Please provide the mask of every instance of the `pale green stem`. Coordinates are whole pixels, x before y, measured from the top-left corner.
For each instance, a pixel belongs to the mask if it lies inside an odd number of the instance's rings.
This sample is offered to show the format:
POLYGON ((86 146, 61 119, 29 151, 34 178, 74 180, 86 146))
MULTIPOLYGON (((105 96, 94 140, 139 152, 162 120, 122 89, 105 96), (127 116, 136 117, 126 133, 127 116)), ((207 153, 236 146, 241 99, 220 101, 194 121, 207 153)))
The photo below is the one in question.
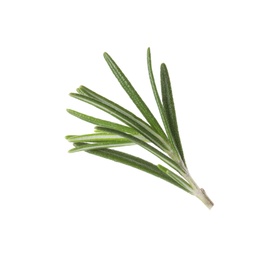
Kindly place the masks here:
POLYGON ((199 199, 210 209, 212 208, 214 204, 213 203, 207 195, 204 189, 203 188, 199 188, 198 186, 191 176, 187 170, 187 174, 184 177, 190 184, 193 188, 193 195, 194 195, 199 199))
POLYGON ((193 190, 192 194, 196 196, 199 199, 210 209, 212 208, 214 204, 213 203, 207 195, 204 189, 199 187, 195 181, 193 179, 188 171, 187 167, 184 165, 183 161, 179 158, 177 158, 176 154, 169 154, 171 158, 177 162, 181 167, 184 171, 179 173, 184 177, 184 179, 188 181, 193 190))

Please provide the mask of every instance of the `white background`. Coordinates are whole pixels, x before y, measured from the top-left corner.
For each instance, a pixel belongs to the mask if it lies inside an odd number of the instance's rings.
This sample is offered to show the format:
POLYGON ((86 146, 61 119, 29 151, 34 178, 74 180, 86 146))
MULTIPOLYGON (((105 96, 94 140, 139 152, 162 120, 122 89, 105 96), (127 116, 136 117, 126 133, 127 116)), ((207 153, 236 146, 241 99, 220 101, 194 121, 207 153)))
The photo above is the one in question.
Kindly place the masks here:
MULTIPOLYGON (((267 145, 266 105, 267 70, 267 12, 266 1, 130 1, 77 1, 1 1, 0 8, 0 104, 1 108, 0 221, 0 259, 81 259, 103 260, 192 259, 267 259, 266 239, 267 225, 266 157, 267 145), (167 63, 172 82, 181 137, 189 170, 200 186, 204 188, 215 203, 214 208, 210 211, 198 200, 164 181, 132 168, 84 153, 67 154, 72 145, 63 138, 68 134, 82 134, 91 132, 94 127, 71 116, 64 110, 68 107, 97 117, 108 118, 105 114, 68 96, 73 91, 82 84, 133 110, 137 111, 121 88, 105 63, 102 54, 105 50, 114 58, 153 111, 156 109, 149 83, 146 66, 146 47, 151 47, 154 72, 158 83, 160 62, 167 63)), ((158 163, 157 159, 138 149, 131 149, 138 155, 158 163)))

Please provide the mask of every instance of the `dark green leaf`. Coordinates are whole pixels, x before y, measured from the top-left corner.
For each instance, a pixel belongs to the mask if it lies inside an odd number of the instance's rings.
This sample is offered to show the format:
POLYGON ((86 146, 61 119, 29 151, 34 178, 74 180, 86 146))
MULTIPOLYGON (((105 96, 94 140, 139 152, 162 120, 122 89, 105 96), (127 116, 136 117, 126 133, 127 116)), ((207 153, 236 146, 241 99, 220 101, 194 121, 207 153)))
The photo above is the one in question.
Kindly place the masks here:
POLYGON ((101 101, 92 97, 86 96, 79 94, 71 93, 70 95, 73 97, 90 104, 110 114, 123 122, 134 129, 150 141, 154 143, 156 145, 164 150, 169 149, 168 145, 151 127, 142 120, 129 111, 110 101, 104 98, 101 101))
POLYGON ((162 97, 163 105, 166 115, 167 119, 173 138, 182 160, 185 163, 184 155, 180 138, 178 128, 175 109, 172 92, 170 79, 169 76, 167 68, 165 64, 162 64, 160 73, 161 77, 161 81, 162 97))
POLYGON ((74 116, 83 120, 90 123, 101 126, 119 130, 125 132, 133 134, 138 134, 138 132, 132 128, 119 124, 105 120, 100 119, 90 116, 81 113, 70 109, 67 109, 67 112, 74 116))
POLYGON ((186 174, 179 164, 178 164, 171 159, 167 156, 152 146, 141 140, 135 137, 125 133, 112 129, 110 129, 102 127, 96 127, 97 129, 115 134, 123 137, 137 144, 150 152, 159 158, 173 168, 182 174, 186 174))
POLYGON ((166 137, 166 136, 164 132, 154 116, 151 112, 150 110, 140 96, 136 91, 130 82, 115 62, 107 53, 104 53, 104 57, 109 66, 113 73, 116 77, 121 85, 132 100, 136 106, 140 111, 154 130, 164 138, 166 137))
POLYGON ((99 133, 88 134, 84 135, 76 135, 66 136, 66 139, 71 142, 106 142, 123 143, 129 143, 129 140, 121 137, 121 136, 116 135, 108 133, 99 132, 99 133))
MULTIPOLYGON (((179 152, 176 146, 176 144, 174 140, 167 117, 166 113, 164 109, 159 95, 157 89, 156 84, 154 78, 151 61, 151 57, 150 48, 148 48, 147 53, 147 58, 148 70, 151 84, 153 92, 159 111, 168 137, 170 142, 173 149, 172 150, 177 152, 176 154, 179 154, 179 152)), ((177 157, 177 155, 176 157, 173 151, 170 155, 175 158, 177 157)), ((179 155, 178 155, 178 159, 180 160, 179 155)))
MULTIPOLYGON (((147 161, 135 156, 119 151, 111 149, 95 149, 97 150, 92 150, 86 151, 86 152, 111 160, 130 166, 138 169, 151 174, 164 180, 171 183, 180 188, 181 188, 181 186, 171 178, 163 172, 155 165, 147 161)), ((83 144, 75 144, 77 147, 83 144)))
MULTIPOLYGON (((112 142, 102 142, 104 143, 99 142, 97 143, 90 143, 92 144, 85 143, 81 144, 77 147, 73 148, 74 149, 69 150, 70 153, 82 151, 86 151, 98 149, 107 148, 112 148, 126 146, 132 145, 135 143, 129 142, 120 143, 112 142)), ((76 144, 75 142, 74 145, 76 144)))
POLYGON ((165 116, 163 106, 159 95, 157 89, 153 73, 151 59, 151 55, 150 48, 148 48, 147 53, 147 62, 149 75, 150 81, 152 88, 155 99, 160 113, 162 119, 165 126, 165 116))

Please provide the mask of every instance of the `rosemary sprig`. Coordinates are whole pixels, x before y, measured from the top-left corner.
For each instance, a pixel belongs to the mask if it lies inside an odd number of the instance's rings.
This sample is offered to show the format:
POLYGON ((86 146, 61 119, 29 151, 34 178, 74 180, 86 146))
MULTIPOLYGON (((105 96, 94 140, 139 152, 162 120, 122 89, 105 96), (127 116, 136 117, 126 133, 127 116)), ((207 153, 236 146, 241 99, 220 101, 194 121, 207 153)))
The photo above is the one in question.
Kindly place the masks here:
POLYGON ((155 81, 152 69, 150 48, 147 49, 147 59, 148 71, 152 89, 162 120, 165 129, 163 130, 159 123, 145 103, 116 63, 107 53, 104 53, 104 57, 111 70, 118 80, 120 84, 129 96, 146 120, 146 122, 128 110, 108 99, 81 85, 77 90, 77 93, 69 94, 73 97, 96 107, 118 119, 124 124, 120 124, 86 115, 70 109, 66 109, 70 114, 76 117, 95 125, 95 133, 82 135, 70 135, 66 136, 67 140, 73 143, 74 147, 69 152, 74 152, 83 151, 134 167, 138 169, 149 173, 173 184, 200 199, 208 208, 212 208, 213 204, 203 189, 199 188, 189 173, 185 160, 179 133, 170 79, 166 65, 162 64, 160 68, 161 88, 161 98, 158 92, 155 81), (156 165, 138 157, 113 149, 119 147, 128 146, 131 145, 138 145, 153 154, 172 169, 168 169, 160 164, 156 165))

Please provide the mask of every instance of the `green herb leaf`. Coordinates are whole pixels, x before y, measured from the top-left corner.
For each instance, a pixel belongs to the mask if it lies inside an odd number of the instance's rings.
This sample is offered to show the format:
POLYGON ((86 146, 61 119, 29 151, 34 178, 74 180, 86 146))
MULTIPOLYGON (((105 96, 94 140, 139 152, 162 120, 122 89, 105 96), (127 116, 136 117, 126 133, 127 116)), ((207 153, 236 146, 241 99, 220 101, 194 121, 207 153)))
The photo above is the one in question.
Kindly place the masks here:
POLYGON ((76 135, 66 136, 66 139, 71 142, 110 142, 122 143, 129 142, 129 140, 121 137, 121 136, 116 135, 108 133, 99 132, 99 133, 88 134, 84 135, 76 135))
POLYGON ((129 111, 112 102, 108 102, 110 101, 106 99, 101 100, 79 94, 71 93, 70 96, 90 104, 110 114, 123 122, 137 131, 146 138, 150 141, 152 142, 159 147, 165 150, 168 149, 168 145, 162 139, 151 127, 139 118, 129 111))
POLYGON ((148 47, 147 54, 147 63, 149 75, 150 81, 152 88, 155 99, 161 116, 162 120, 164 124, 164 127, 166 124, 166 122, 165 117, 166 119, 165 111, 164 111, 162 103, 157 89, 156 85, 152 68, 151 57, 150 47, 149 49, 148 47))
POLYGON ((110 56, 106 53, 104 53, 104 57, 109 66, 113 73, 116 77, 121 85, 132 100, 136 106, 140 111, 154 130, 164 138, 166 137, 166 136, 160 125, 145 103, 136 91, 130 82, 118 66, 110 56))
POLYGON ((166 114, 166 118, 168 122, 172 135, 174 143, 175 143, 181 157, 185 165, 185 160, 181 142, 179 134, 174 103, 173 98, 172 92, 171 85, 167 68, 165 64, 162 64, 160 73, 161 77, 161 82, 162 96, 163 106, 166 114))
POLYGON ((90 116, 81 113, 71 109, 67 109, 67 112, 74 116, 83 120, 90 123, 101 126, 119 130, 125 132, 133 134, 138 134, 138 132, 132 128, 116 123, 105 120, 100 119, 90 116))
POLYGON ((97 149, 95 150, 87 150, 86 152, 111 160, 130 166, 138 169, 151 174, 173 184, 181 189, 181 185, 180 185, 166 174, 160 170, 157 166, 147 161, 135 156, 119 151, 111 149, 97 149))
POLYGON ((150 152, 159 158, 170 166, 174 169, 178 171, 179 171, 180 174, 185 175, 184 169, 178 164, 174 162, 174 161, 164 154, 155 148, 143 141, 135 137, 125 133, 112 129, 110 129, 102 127, 96 127, 97 129, 119 135, 137 144, 150 152))
POLYGON ((179 152, 176 146, 176 142, 174 140, 170 126, 167 117, 166 112, 161 101, 159 94, 157 90, 156 84, 154 78, 151 61, 151 57, 150 48, 148 48, 147 53, 147 62, 149 75, 152 88, 153 92, 159 111, 168 137, 171 145, 172 147, 172 152, 170 153, 171 157, 176 157, 180 158, 179 152))
POLYGON ((118 142, 120 143, 114 142, 102 142, 87 144, 89 143, 78 143, 80 144, 79 146, 74 148, 68 151, 71 152, 69 153, 84 151, 94 150, 96 149, 109 148, 120 147, 125 146, 134 145, 134 143, 127 141, 129 142, 118 142))

